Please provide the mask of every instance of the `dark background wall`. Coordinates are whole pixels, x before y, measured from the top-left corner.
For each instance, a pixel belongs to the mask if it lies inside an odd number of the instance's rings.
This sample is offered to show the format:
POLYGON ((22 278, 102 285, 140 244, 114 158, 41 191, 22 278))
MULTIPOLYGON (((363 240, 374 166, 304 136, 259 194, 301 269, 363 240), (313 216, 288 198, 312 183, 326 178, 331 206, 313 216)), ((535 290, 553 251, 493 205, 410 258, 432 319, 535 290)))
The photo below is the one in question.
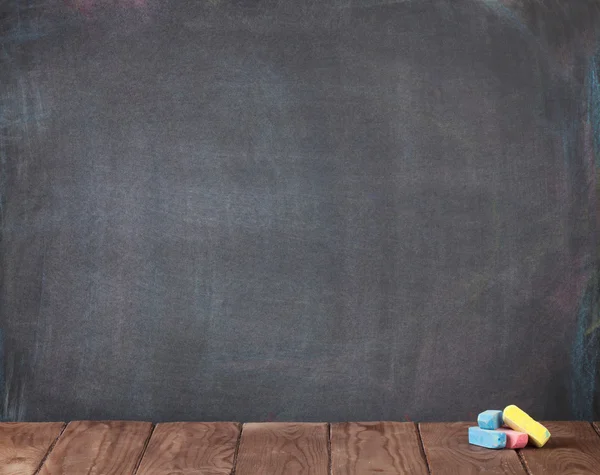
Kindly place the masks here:
POLYGON ((597 360, 597 314, 595 152, 597 98, 594 35, 581 14, 559 30, 586 33, 548 42, 550 20, 510 2, 453 0, 377 1, 186 1, 130 0, 16 1, 2 2, 0 148, 2 172, 1 311, 4 367, 4 419, 17 420, 100 418, 236 420, 465 419, 483 409, 516 403, 542 418, 593 417, 597 360))

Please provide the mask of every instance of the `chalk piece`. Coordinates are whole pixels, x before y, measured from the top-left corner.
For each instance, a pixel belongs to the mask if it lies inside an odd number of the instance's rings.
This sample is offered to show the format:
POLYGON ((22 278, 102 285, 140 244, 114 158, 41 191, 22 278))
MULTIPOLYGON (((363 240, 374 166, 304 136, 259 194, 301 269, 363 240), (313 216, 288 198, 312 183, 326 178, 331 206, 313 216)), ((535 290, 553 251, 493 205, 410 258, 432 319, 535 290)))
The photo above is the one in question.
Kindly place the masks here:
POLYGON ((505 424, 516 431, 526 433, 529 437, 529 441, 538 447, 542 447, 548 440, 551 434, 544 426, 530 417, 530 416, 515 405, 509 405, 504 409, 503 418, 505 424))
POLYGON ((500 428, 503 424, 502 411, 498 410, 486 410, 478 415, 477 421, 480 428, 485 429, 491 430, 500 428))
POLYGON ((501 428, 497 430, 505 433, 507 437, 506 442, 506 448, 511 449, 524 448, 527 444, 529 438, 527 434, 523 432, 519 432, 509 429, 501 428))
POLYGON ((480 427, 469 427, 468 434, 469 443, 475 445, 492 449, 500 449, 505 448, 507 439, 506 433, 494 430, 481 429, 480 427))

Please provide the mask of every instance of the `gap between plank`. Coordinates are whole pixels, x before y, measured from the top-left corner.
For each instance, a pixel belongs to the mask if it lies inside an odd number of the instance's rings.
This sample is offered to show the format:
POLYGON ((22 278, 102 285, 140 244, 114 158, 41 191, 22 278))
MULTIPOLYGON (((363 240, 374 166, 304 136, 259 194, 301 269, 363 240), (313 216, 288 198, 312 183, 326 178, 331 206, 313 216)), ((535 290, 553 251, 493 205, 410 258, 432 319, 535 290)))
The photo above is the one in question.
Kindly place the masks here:
POLYGON ((50 454, 61 437, 66 429, 69 423, 62 423, 64 424, 60 432, 56 438, 50 445, 47 451, 47 452, 42 459, 38 467, 34 473, 34 475, 38 475, 41 470, 43 467, 50 454))
POLYGON ((523 454, 521 449, 517 449, 516 452, 521 464, 525 471, 528 475, 532 475, 531 471, 529 469, 525 458, 523 454))
POLYGON ((424 441, 423 441, 420 429, 420 424, 418 423, 413 423, 417 437, 419 441, 419 447, 422 455, 425 461, 428 473, 431 474, 431 469, 430 464, 425 451, 424 445, 424 441))
POLYGON ((328 461, 328 473, 329 475, 333 475, 332 468, 332 454, 331 433, 331 423, 327 423, 327 439, 328 461))
POLYGON ((237 439, 236 447, 234 452, 233 467, 232 465, 231 475, 235 475, 237 466, 237 462, 239 451, 239 450, 241 443, 241 439, 244 426, 245 425, 241 423, 239 433, 237 439))
POLYGON ((591 424, 594 430, 598 435, 600 438, 600 423, 599 421, 597 426, 593 421, 591 424))
POLYGON ((156 428, 156 424, 152 424, 152 427, 150 432, 144 444, 142 451, 132 473, 132 475, 136 475, 141 465, 142 460, 145 454, 151 438, 156 428))

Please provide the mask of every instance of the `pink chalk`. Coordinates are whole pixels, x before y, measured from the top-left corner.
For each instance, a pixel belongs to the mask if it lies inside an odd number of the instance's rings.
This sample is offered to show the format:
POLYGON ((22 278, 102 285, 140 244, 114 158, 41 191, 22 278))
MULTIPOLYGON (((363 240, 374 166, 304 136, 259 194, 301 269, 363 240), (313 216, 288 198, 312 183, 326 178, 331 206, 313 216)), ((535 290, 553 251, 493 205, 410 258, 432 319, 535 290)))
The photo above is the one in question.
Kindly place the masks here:
POLYGON ((528 442, 528 434, 516 431, 509 429, 501 428, 496 430, 506 433, 506 448, 513 449, 522 448, 526 446, 528 442))

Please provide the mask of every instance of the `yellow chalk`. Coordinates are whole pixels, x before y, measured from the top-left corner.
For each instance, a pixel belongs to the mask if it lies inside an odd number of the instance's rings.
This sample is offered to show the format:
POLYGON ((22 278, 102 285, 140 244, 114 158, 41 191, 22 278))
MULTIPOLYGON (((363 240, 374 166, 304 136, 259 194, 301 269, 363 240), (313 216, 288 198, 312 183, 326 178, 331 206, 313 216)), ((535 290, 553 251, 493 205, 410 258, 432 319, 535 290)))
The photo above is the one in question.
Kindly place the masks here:
POLYGON ((543 447, 550 437, 550 432, 541 424, 530 417, 530 416, 515 405, 508 405, 503 412, 503 419, 504 423, 514 430, 517 431, 527 433, 531 442, 538 447, 543 447))

